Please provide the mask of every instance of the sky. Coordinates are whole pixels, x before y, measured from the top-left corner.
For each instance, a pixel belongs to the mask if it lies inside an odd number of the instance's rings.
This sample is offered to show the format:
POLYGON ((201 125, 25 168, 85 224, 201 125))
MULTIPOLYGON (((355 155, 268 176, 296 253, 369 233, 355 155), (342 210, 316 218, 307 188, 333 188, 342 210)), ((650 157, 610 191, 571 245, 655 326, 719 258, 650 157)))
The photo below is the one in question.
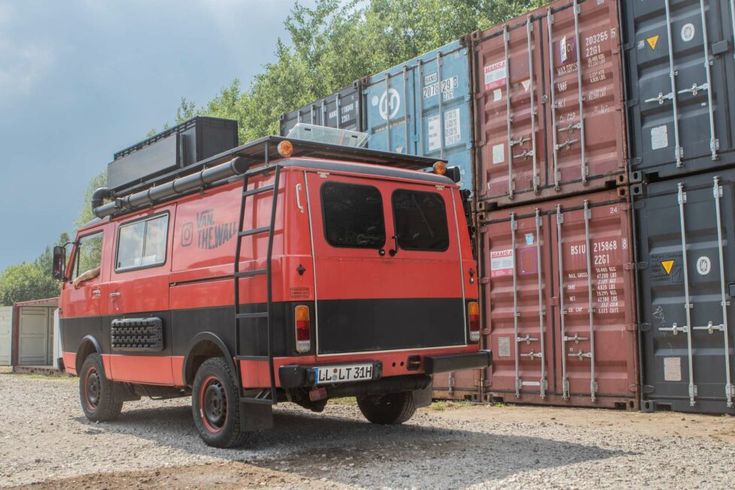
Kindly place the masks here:
POLYGON ((264 64, 274 61, 277 38, 288 39, 283 26, 294 0, 0 0, 0 269, 24 261, 32 261, 64 231, 73 232, 74 222, 83 204, 84 191, 90 179, 105 169, 114 152, 144 139, 148 131, 173 122, 182 96, 202 105, 237 77, 245 87, 264 64))

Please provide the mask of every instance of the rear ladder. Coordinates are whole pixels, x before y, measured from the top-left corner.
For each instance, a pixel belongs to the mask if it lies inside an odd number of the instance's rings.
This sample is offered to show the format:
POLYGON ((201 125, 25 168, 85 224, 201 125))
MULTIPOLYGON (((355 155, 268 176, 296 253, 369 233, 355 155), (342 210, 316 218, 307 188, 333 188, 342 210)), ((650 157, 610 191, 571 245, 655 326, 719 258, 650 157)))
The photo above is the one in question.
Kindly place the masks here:
POLYGON ((241 402, 246 403, 273 404, 277 403, 272 346, 273 340, 272 329, 272 253, 281 165, 277 164, 269 165, 269 145, 265 143, 264 166, 243 173, 243 184, 234 262, 235 347, 235 355, 238 365, 236 369, 241 402), (241 280, 265 275, 267 297, 265 311, 243 312, 239 301, 241 280), (268 234, 267 256, 265 268, 240 271, 240 258, 243 238, 268 234), (254 395, 246 395, 242 385, 239 364, 241 360, 268 362, 269 386, 254 395), (267 355, 241 355, 241 322, 243 328, 257 328, 259 319, 265 319, 267 327, 267 355), (247 198, 268 193, 272 193, 270 218, 268 226, 257 226, 257 212, 254 211, 254 227, 246 228, 244 221, 247 198), (249 190, 250 178, 257 175, 266 175, 274 172, 273 183, 249 190))

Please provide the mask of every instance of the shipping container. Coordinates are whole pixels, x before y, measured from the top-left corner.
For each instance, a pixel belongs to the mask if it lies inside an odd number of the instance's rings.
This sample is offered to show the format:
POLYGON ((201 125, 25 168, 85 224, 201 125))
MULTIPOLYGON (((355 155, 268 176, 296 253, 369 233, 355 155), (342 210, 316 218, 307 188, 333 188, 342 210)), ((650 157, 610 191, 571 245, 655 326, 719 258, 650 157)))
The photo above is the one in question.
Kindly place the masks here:
POLYGON ((639 299, 639 326, 643 359, 642 397, 644 410, 666 409, 675 411, 734 414, 733 403, 735 392, 733 385, 733 342, 732 324, 735 290, 735 168, 715 173, 709 173, 633 186, 637 244, 639 299))
POLYGON ((615 189, 480 214, 481 279, 486 345, 493 353, 493 363, 486 376, 488 383, 486 400, 555 405, 612 407, 633 409, 638 407, 638 386, 634 264, 630 210, 626 186, 615 189))
POLYGON ((471 75, 469 51, 463 38, 373 76, 364 79, 362 92, 363 130, 369 134, 368 147, 374 149, 448 160, 450 166, 459 166, 461 174, 461 187, 472 190, 473 134, 471 95, 471 75))
POLYGON ((356 131, 361 131, 360 84, 356 81, 351 85, 335 93, 316 101, 297 110, 281 115, 280 122, 280 136, 287 136, 291 129, 298 123, 304 123, 356 131))
POLYGON ((485 370, 472 369, 472 370, 455 371, 433 375, 433 398, 447 400, 481 401, 483 396, 484 378, 485 370))
POLYGON ((625 49, 629 106, 628 111, 631 153, 631 171, 641 171, 643 179, 652 180, 712 169, 735 163, 734 145, 735 117, 735 63, 733 59, 733 13, 731 0, 661 0, 624 3, 625 49))
POLYGON ((556 2, 507 23, 473 35, 475 132, 477 141, 476 178, 481 210, 557 198, 626 184, 626 134, 618 2, 593 0, 579 2, 566 0, 556 2))

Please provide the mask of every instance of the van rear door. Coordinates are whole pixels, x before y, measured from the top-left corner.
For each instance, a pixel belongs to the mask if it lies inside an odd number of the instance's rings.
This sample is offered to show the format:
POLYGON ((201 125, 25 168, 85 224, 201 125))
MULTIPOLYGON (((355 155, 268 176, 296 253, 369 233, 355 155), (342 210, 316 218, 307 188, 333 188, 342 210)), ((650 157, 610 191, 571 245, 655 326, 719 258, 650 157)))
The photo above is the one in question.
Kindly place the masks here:
POLYGON ((448 187, 321 173, 307 173, 316 273, 316 289, 317 355, 323 355, 466 345, 467 341, 465 307, 459 236, 452 190, 448 187))

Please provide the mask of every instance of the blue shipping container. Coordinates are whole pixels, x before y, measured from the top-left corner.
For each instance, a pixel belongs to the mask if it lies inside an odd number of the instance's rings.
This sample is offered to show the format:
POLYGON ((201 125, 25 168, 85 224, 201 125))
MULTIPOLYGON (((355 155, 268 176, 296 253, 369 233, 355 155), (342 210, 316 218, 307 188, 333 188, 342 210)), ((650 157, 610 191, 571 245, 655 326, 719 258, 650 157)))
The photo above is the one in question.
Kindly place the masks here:
POLYGON ((469 51, 463 40, 458 40, 366 79, 363 82, 363 128, 369 135, 368 148, 449 160, 450 166, 460 166, 462 177, 461 186, 465 189, 473 190, 472 166, 473 136, 471 93, 471 76, 469 51))

